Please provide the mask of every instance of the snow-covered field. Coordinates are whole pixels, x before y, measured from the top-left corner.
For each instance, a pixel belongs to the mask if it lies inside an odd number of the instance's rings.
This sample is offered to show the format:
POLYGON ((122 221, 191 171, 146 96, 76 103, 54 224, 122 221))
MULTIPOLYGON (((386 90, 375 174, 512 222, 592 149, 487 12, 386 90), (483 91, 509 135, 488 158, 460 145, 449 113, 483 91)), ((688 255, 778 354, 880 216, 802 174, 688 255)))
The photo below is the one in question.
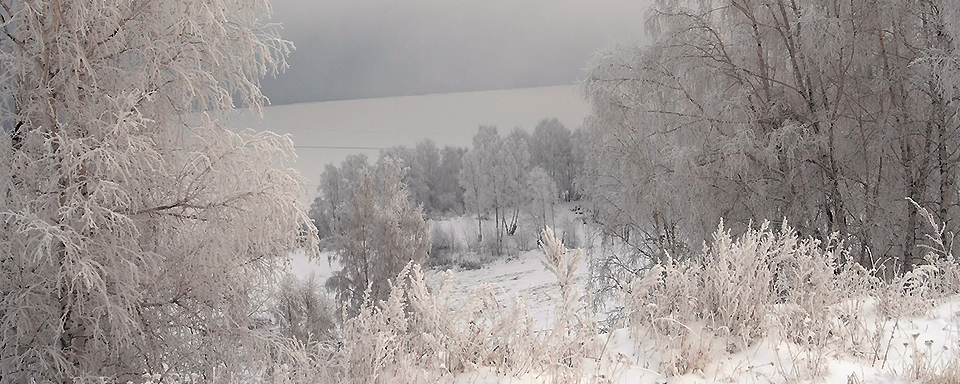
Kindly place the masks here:
MULTIPOLYGON (((837 314, 856 313, 855 318, 838 315, 830 334, 806 336, 812 339, 830 340, 816 348, 802 347, 778 333, 775 316, 770 315, 767 335, 747 345, 707 337, 697 340, 703 329, 691 329, 696 343, 730 343, 713 347, 701 367, 681 376, 669 376, 661 367, 661 361, 670 357, 659 342, 665 336, 652 334, 647 337, 634 337, 627 328, 600 335, 603 346, 598 356, 583 363, 584 377, 592 382, 641 383, 917 383, 925 381, 909 377, 922 377, 932 371, 941 371, 951 363, 954 370, 960 355, 960 296, 939 300, 932 309, 891 317, 882 315, 876 298, 865 298, 837 304, 837 314), (866 334, 872 341, 853 341, 866 334)), ((478 269, 454 271, 453 284, 446 289, 452 302, 467 300, 481 285, 491 284, 499 302, 506 306, 521 298, 538 331, 551 329, 554 318, 554 309, 560 296, 555 276, 541 264, 543 251, 525 251, 514 257, 500 258, 478 269)), ((535 370, 517 377, 506 375, 492 367, 481 367, 458 374, 456 381, 462 383, 542 383, 549 376, 535 370)), ((290 270, 301 277, 313 273, 328 277, 337 266, 329 264, 325 253, 317 260, 308 260, 304 255, 295 255, 290 270)), ((466 234, 474 233, 469 226, 476 223, 468 218, 458 218, 441 222, 466 234)), ((583 292, 589 252, 578 267, 579 289, 583 292)), ((428 272, 428 280, 437 281, 442 271, 428 272)), ((593 243, 582 238, 582 244, 593 243)), ((561 213, 569 209, 558 208, 561 213)))
POLYGON ((745 350, 710 356, 706 369, 682 376, 669 378, 656 370, 659 360, 658 347, 648 341, 632 339, 624 328, 609 336, 608 352, 609 358, 604 364, 606 370, 614 373, 613 382, 634 383, 773 383, 796 382, 823 383, 917 383, 923 380, 908 380, 910 372, 923 373, 924 367, 942 366, 959 358, 960 344, 960 298, 955 297, 941 303, 925 315, 896 318, 884 318, 878 315, 872 300, 868 300, 863 313, 865 324, 876 326, 875 330, 882 330, 884 348, 881 356, 874 358, 864 351, 862 356, 854 356, 855 352, 838 348, 826 348, 814 354, 803 352, 793 343, 774 337, 764 338, 745 350))
MULTIPOLYGON (((523 297, 530 315, 535 319, 538 330, 549 327, 553 314, 553 303, 550 297, 557 298, 556 281, 552 274, 545 269, 540 261, 542 251, 530 251, 522 254, 518 258, 498 260, 480 269, 455 271, 455 278, 452 286, 448 290, 454 302, 468 298, 477 287, 483 284, 492 284, 500 302, 509 304, 517 296, 523 297)), ((294 255, 291 264, 291 272, 303 279, 314 272, 323 281, 337 268, 336 263, 329 263, 324 253, 319 260, 310 260, 303 253, 294 255)), ((430 280, 436 280, 440 271, 432 271, 430 280)), ((579 272, 583 274, 587 267, 583 265, 579 272)))
MULTIPOLYGON (((923 381, 903 379, 910 371, 933 365, 941 366, 957 359, 960 348, 960 298, 955 297, 941 303, 926 314, 896 318, 884 318, 878 315, 872 299, 865 304, 863 315, 864 323, 874 325, 882 331, 884 348, 880 357, 876 359, 866 355, 858 357, 851 351, 838 348, 826 348, 814 356, 803 354, 795 344, 773 337, 763 339, 746 350, 713 355, 704 370, 677 377, 668 377, 657 369, 660 359, 658 346, 647 340, 634 340, 624 328, 605 335, 604 357, 599 364, 587 364, 584 369, 600 373, 615 383, 773 383, 798 382, 821 383, 918 383, 923 381), (809 374, 805 365, 822 364, 826 370, 820 378, 808 379, 803 376, 809 374)), ((455 272, 454 284, 449 291, 454 300, 466 298, 481 284, 495 284, 500 302, 509 303, 518 296, 523 298, 529 313, 534 319, 539 329, 548 328, 553 316, 554 301, 558 296, 555 277, 541 265, 542 251, 529 251, 514 259, 497 261, 481 269, 455 272)), ((460 383, 539 383, 537 375, 529 374, 522 377, 503 377, 491 369, 483 368, 477 371, 461 374, 460 383)), ((294 258, 293 271, 302 277, 313 270, 321 276, 333 270, 325 259, 313 262, 300 255, 294 258)))

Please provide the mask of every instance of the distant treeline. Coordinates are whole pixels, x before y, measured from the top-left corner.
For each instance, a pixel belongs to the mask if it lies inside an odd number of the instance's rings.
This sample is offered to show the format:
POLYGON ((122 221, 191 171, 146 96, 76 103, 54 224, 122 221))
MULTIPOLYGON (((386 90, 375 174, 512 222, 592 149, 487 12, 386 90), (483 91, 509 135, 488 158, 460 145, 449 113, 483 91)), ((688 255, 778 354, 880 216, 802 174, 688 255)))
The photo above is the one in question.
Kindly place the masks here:
POLYGON ((539 121, 532 134, 516 127, 505 137, 500 136, 495 126, 481 126, 473 139, 473 148, 447 146, 440 148, 431 140, 427 139, 410 148, 399 146, 380 151, 376 164, 371 164, 367 156, 360 154, 348 156, 340 165, 327 164, 321 176, 318 196, 311 205, 309 214, 319 231, 322 239, 336 233, 337 212, 345 200, 346 186, 358 178, 361 168, 379 168, 386 159, 398 159, 406 170, 402 180, 412 202, 421 206, 425 215, 429 217, 457 216, 469 213, 478 215, 478 220, 491 214, 497 225, 497 235, 501 238, 501 231, 511 233, 515 230, 521 211, 529 212, 540 225, 547 220, 547 209, 557 200, 570 201, 579 200, 582 194, 575 181, 582 171, 586 149, 580 129, 571 130, 554 117, 539 121))

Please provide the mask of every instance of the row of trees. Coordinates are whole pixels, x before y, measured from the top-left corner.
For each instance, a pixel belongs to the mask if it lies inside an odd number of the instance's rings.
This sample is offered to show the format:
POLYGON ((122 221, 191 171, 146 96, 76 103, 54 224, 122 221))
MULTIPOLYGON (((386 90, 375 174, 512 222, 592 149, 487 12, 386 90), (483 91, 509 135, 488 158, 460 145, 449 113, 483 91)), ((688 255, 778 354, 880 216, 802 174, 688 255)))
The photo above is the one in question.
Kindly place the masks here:
POLYGON ((464 157, 459 179, 464 191, 464 199, 466 212, 477 216, 478 241, 483 241, 483 218, 493 219, 496 252, 502 251, 504 235, 513 235, 517 230, 522 212, 526 212, 538 229, 553 222, 553 205, 559 199, 570 201, 579 198, 580 194, 574 182, 582 169, 584 154, 579 130, 572 132, 555 119, 546 119, 539 122, 532 135, 516 127, 505 137, 500 136, 495 126, 481 126, 473 139, 473 147, 464 157))
POLYGON ((512 235, 517 227, 522 197, 523 182, 526 175, 525 171, 529 166, 529 153, 523 131, 516 127, 506 139, 499 136, 495 126, 482 126, 473 138, 473 148, 464 156, 464 166, 460 174, 460 182, 464 190, 464 200, 467 211, 477 215, 478 223, 478 241, 482 241, 482 214, 492 213, 494 221, 497 245, 499 250, 505 232, 512 235))
POLYGON ((838 231, 863 265, 887 267, 887 272, 908 270, 922 261, 923 222, 907 197, 940 216, 949 231, 957 230, 958 214, 957 164, 960 159, 960 56, 956 47, 960 38, 960 9, 956 1, 932 0, 662 0, 651 9, 647 25, 655 43, 647 47, 619 46, 598 53, 583 88, 594 110, 586 123, 591 149, 581 183, 596 206, 599 223, 643 255, 656 259, 669 254, 676 257, 696 248, 722 217, 728 226, 741 228, 764 219, 785 219, 802 234, 824 239, 838 231))
POLYGON ((410 192, 411 198, 422 206, 426 214, 436 217, 447 214, 457 214, 463 210, 463 194, 458 182, 458 176, 462 166, 462 160, 467 149, 449 146, 439 149, 432 140, 427 139, 419 143, 413 149, 400 146, 381 151, 380 157, 399 159, 408 169, 406 175, 403 180, 410 192))
MULTIPOLYGON (((463 209, 463 194, 458 181, 463 156, 465 149, 448 146, 440 150, 431 140, 425 140, 412 149, 397 147, 381 151, 375 167, 381 167, 389 160, 397 161, 403 172, 401 182, 411 202, 419 206, 427 216, 438 216, 461 213, 463 209)), ((327 164, 320 178, 319 194, 311 205, 309 215, 317 228, 321 239, 331 239, 342 230, 337 228, 340 208, 354 195, 347 188, 359 179, 362 169, 372 168, 365 154, 350 155, 339 165, 327 164)))
POLYGON ((474 139, 474 147, 469 151, 448 146, 441 150, 428 139, 411 148, 397 147, 381 151, 376 165, 370 165, 365 155, 350 155, 338 166, 328 164, 321 176, 320 194, 312 204, 310 215, 326 245, 335 251, 331 257, 343 266, 325 284, 335 291, 340 302, 350 309, 358 308, 368 295, 373 300, 385 299, 389 289, 388 282, 409 262, 424 263, 429 243, 424 215, 462 214, 465 210, 478 216, 478 241, 482 240, 484 219, 494 219, 496 242, 491 251, 502 252, 504 235, 513 235, 517 229, 522 211, 527 213, 538 228, 553 223, 553 206, 561 196, 569 198, 579 195, 573 187, 573 180, 578 170, 573 152, 573 134, 555 119, 543 120, 531 135, 516 127, 505 139, 500 137, 495 127, 481 127, 474 139), (561 183, 566 187, 561 193, 557 185, 561 183))
POLYGON ((469 151, 448 146, 441 150, 430 140, 423 141, 411 149, 397 147, 382 151, 376 165, 371 166, 364 155, 349 155, 338 167, 329 163, 321 177, 320 195, 311 207, 310 215, 328 247, 335 250, 331 257, 343 266, 325 284, 337 294, 339 301, 349 309, 357 309, 367 297, 376 300, 385 299, 389 289, 387 281, 397 275, 408 262, 424 263, 429 245, 424 215, 461 214, 465 208, 478 217, 478 241, 482 240, 484 217, 494 220, 496 245, 490 250, 501 253, 504 236, 515 234, 522 211, 526 212, 538 228, 553 223, 553 208, 559 197, 576 195, 572 188, 573 169, 571 133, 556 120, 542 121, 532 136, 516 127, 505 139, 500 137, 495 127, 481 127, 474 138, 474 147, 469 151), (530 147, 534 147, 538 159, 551 170, 532 165, 530 147), (559 193, 557 178, 569 188, 559 193), (533 137, 541 137, 544 141, 531 146, 533 137))
MULTIPOLYGON (((500 138, 496 128, 491 126, 481 127, 473 140, 473 148, 469 150, 448 146, 440 149, 430 140, 422 141, 412 148, 400 146, 381 151, 377 164, 389 159, 398 159, 406 171, 401 181, 415 204, 419 204, 426 215, 435 217, 467 213, 478 214, 479 234, 482 238, 482 219, 490 214, 497 225, 497 238, 516 231, 522 210, 536 205, 540 209, 536 213, 530 211, 538 227, 547 224, 547 216, 552 214, 552 204, 556 199, 577 200, 581 194, 574 181, 583 168, 584 150, 579 130, 571 131, 556 119, 543 119, 531 134, 516 127, 507 138, 500 138)), ((338 210, 350 196, 344 189, 359 177, 360 169, 370 166, 364 155, 350 155, 339 166, 328 164, 321 176, 319 194, 311 207, 310 214, 322 238, 330 239, 343 229, 337 229, 338 210)))

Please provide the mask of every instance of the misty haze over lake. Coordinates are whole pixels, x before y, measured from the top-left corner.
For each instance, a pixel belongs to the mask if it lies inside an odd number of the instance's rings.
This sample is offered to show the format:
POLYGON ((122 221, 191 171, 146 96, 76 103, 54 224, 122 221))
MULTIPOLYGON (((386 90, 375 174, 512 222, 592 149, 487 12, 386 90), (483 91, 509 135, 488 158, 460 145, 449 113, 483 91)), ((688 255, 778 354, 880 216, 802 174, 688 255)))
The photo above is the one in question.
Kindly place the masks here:
POLYGON ((578 127, 590 111, 577 86, 570 85, 474 92, 293 104, 265 107, 262 121, 249 112, 234 117, 226 124, 233 129, 252 128, 258 130, 269 130, 279 134, 292 134, 298 158, 294 166, 306 180, 301 200, 308 204, 315 198, 320 174, 327 163, 338 163, 351 154, 364 153, 375 163, 379 149, 402 145, 410 147, 425 139, 432 139, 438 147, 450 146, 469 147, 473 136, 480 125, 495 125, 503 135, 517 125, 530 132, 541 119, 555 117, 571 130, 578 127))

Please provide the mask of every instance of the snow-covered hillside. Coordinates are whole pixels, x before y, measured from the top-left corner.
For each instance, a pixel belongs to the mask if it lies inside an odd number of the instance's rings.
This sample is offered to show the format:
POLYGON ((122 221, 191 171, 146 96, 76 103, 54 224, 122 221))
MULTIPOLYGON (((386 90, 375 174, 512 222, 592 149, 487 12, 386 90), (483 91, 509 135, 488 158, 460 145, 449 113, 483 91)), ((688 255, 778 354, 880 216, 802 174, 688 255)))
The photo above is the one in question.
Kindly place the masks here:
MULTIPOLYGON (((864 295, 838 300, 845 292, 829 293, 827 298, 816 299, 809 296, 820 294, 816 272, 810 272, 809 291, 799 293, 804 297, 798 303, 766 304, 765 314, 757 323, 762 332, 753 340, 731 338, 731 332, 711 327, 707 321, 692 321, 671 315, 654 320, 668 322, 684 329, 677 335, 654 327, 631 328, 624 324, 610 332, 597 334, 595 351, 576 363, 580 373, 556 375, 554 366, 532 366, 519 372, 507 370, 497 363, 468 367, 456 374, 423 377, 463 383, 533 383, 562 381, 616 383, 914 383, 938 380, 934 372, 947 373, 947 383, 960 372, 960 297, 933 298, 919 291, 902 292, 903 284, 890 290, 864 290, 864 295), (812 302, 824 305, 819 315, 804 311, 812 302)), ((532 340, 543 340, 553 329, 557 307, 562 299, 556 276, 545 268, 543 250, 532 250, 494 260, 480 268, 454 271, 440 299, 454 309, 475 305, 477 291, 488 286, 499 307, 495 310, 507 313, 521 301, 536 333, 532 340)), ((337 266, 328 263, 325 255, 313 262, 298 254, 291 265, 292 272, 301 276, 312 273, 327 277, 337 266)), ((585 293, 587 266, 595 256, 591 249, 598 245, 597 239, 580 234, 578 241, 589 246, 576 269, 578 295, 585 293)), ((468 218, 455 218, 438 223, 454 232, 470 236, 474 222, 468 218)), ((695 292, 705 296, 692 298, 665 297, 641 305, 654 306, 692 300, 708 306, 710 292, 695 292)), ((427 270, 427 282, 436 288, 446 274, 440 270, 427 270)), ((557 209, 559 216, 571 216, 569 205, 557 209)), ((752 305, 731 297, 728 305, 752 305)), ((734 250, 740 245, 737 239, 727 246, 734 250)), ((765 241, 762 236, 742 242, 765 241)), ((592 314, 594 321, 603 318, 604 314, 592 314)), ((727 308, 732 314, 744 309, 727 308)), ((917 275, 914 282, 923 281, 923 276, 917 275)))
MULTIPOLYGON (((604 335, 603 356, 599 363, 584 364, 585 375, 602 375, 612 383, 776 383, 798 382, 821 383, 917 383, 923 381, 905 379, 913 372, 921 373, 927 369, 956 362, 960 348, 960 296, 940 302, 935 308, 924 313, 889 319, 877 313, 875 299, 866 300, 863 304, 862 323, 871 327, 870 331, 881 336, 883 349, 878 357, 869 356, 872 351, 845 350, 842 345, 832 345, 813 355, 804 352, 794 343, 772 335, 743 350, 727 353, 723 350, 708 357, 707 368, 681 376, 670 377, 657 368, 663 353, 653 339, 639 340, 632 338, 626 328, 604 335), (808 377, 813 366, 819 366, 821 377, 808 377)), ((514 259, 498 261, 480 269, 454 272, 454 285, 448 290, 454 302, 465 300, 482 284, 493 284, 500 303, 512 303, 517 296, 522 298, 538 329, 547 329, 553 317, 553 309, 558 296, 555 277, 539 262, 543 255, 542 251, 529 251, 514 259)), ((476 371, 462 373, 457 379, 462 383, 542 383, 539 371, 514 377, 498 374, 494 368, 482 368, 476 371)), ((313 264, 301 256, 295 258, 294 267, 302 275, 310 265, 321 275, 331 269, 325 260, 313 264)), ((608 382, 599 377, 596 382, 608 382)))

